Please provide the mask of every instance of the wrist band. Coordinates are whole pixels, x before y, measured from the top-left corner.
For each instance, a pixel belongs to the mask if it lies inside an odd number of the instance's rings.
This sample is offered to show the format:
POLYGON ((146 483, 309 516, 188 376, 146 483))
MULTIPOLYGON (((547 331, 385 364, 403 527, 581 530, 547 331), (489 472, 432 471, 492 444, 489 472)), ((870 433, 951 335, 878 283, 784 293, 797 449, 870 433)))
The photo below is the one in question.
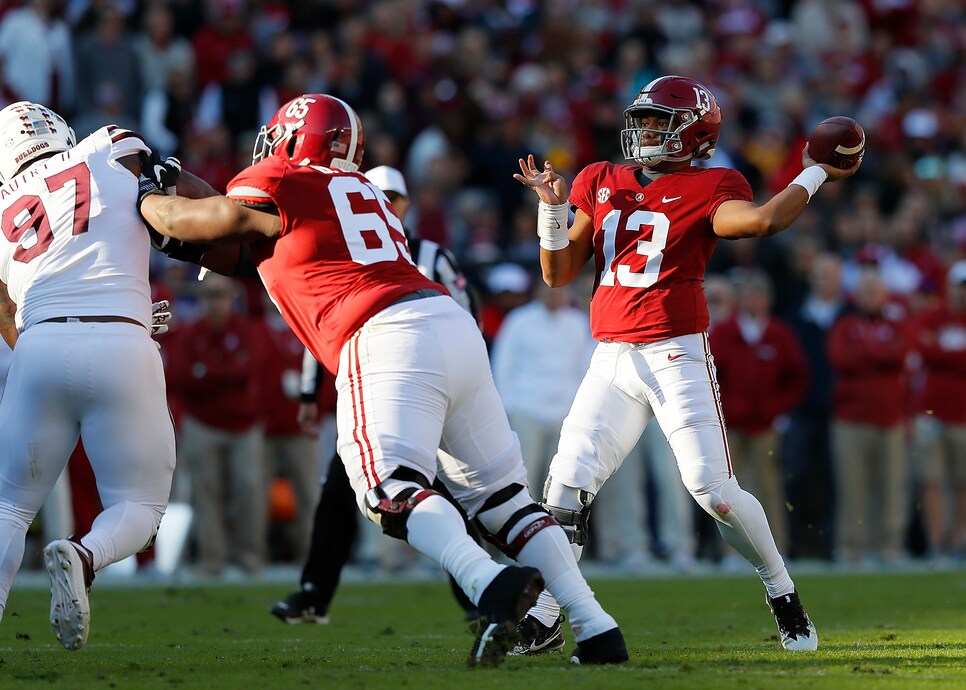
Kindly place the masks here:
POLYGON ((538 205, 537 230, 541 248, 553 251, 562 249, 569 245, 568 226, 569 205, 565 202, 553 205, 540 201, 538 205))
POLYGON ((808 194, 809 200, 823 183, 827 180, 828 174, 822 167, 815 165, 803 170, 790 184, 795 184, 804 188, 808 194))

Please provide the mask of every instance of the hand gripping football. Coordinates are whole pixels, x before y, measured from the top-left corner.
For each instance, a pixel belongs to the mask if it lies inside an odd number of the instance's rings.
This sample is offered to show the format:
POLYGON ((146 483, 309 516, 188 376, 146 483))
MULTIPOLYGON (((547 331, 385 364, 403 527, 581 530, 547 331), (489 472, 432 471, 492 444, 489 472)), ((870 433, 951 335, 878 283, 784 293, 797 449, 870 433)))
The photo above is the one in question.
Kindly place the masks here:
POLYGON ((824 163, 843 170, 851 168, 864 153, 865 143, 865 136, 863 128, 854 119, 844 116, 835 116, 827 119, 819 123, 812 132, 808 141, 808 155, 818 163, 824 163))

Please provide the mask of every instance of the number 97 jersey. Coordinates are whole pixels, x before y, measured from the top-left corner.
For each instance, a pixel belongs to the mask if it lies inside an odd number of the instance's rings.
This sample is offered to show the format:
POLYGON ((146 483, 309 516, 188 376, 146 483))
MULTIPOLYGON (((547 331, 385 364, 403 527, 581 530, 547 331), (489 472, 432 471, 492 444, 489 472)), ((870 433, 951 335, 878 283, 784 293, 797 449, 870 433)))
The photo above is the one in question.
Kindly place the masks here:
POLYGON ((639 167, 601 162, 585 167, 574 180, 569 202, 592 218, 594 253, 597 271, 591 305, 591 328, 597 341, 650 342, 706 331, 710 320, 703 290, 704 270, 717 241, 711 223, 719 204, 730 199, 751 201, 753 192, 744 177, 732 168, 691 168, 663 175, 643 187, 635 174, 639 167))

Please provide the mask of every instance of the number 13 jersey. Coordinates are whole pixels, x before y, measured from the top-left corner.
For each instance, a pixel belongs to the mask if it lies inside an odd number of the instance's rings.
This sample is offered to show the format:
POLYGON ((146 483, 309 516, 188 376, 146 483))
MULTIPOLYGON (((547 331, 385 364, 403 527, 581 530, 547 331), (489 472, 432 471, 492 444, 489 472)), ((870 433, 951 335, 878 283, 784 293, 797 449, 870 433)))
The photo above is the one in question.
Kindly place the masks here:
POLYGON ((642 187, 635 174, 639 167, 602 162, 587 166, 575 178, 569 202, 592 218, 596 274, 591 309, 591 333, 598 341, 651 342, 688 334, 704 332, 709 326, 709 314, 703 291, 704 272, 717 240, 712 228, 713 217, 720 203, 733 199, 751 201, 753 192, 741 173, 729 168, 690 168, 661 176, 642 187))
POLYGON ((330 372, 337 372, 341 347, 369 318, 404 296, 421 289, 434 289, 446 295, 444 287, 424 277, 411 260, 402 225, 384 194, 360 174, 310 165, 299 165, 277 157, 268 157, 238 174, 228 185, 228 197, 250 205, 273 205, 278 209, 282 230, 277 238, 254 241, 250 246, 263 284, 282 314, 300 340, 330 372))

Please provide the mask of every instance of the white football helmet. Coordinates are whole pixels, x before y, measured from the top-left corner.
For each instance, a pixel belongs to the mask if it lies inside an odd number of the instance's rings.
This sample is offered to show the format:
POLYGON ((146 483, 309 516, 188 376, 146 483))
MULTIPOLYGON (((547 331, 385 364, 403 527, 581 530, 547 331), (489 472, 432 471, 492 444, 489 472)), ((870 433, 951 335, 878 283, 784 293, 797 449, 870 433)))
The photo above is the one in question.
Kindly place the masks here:
POLYGON ((11 104, 0 110, 0 184, 4 184, 17 174, 26 164, 46 154, 61 152, 73 147, 76 143, 75 134, 62 117, 45 106, 27 101, 19 101, 11 104))

